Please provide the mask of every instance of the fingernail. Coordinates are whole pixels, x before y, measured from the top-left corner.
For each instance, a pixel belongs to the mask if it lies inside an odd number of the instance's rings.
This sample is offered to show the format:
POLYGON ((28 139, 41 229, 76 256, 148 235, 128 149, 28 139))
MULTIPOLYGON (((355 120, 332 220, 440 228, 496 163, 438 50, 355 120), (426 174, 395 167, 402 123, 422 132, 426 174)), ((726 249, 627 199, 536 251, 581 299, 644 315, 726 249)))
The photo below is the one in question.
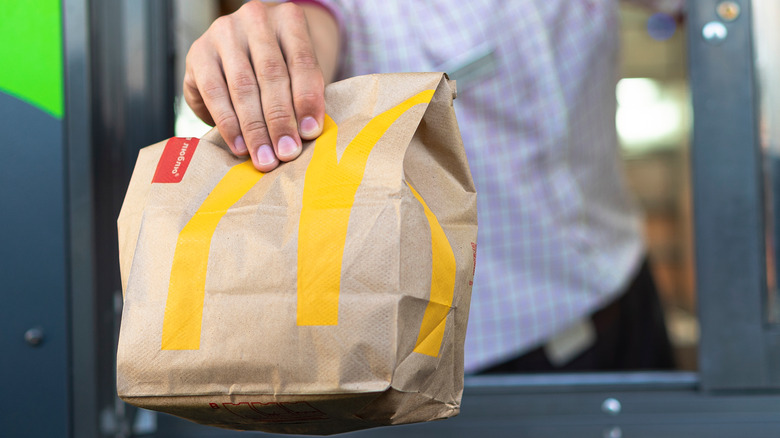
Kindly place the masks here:
POLYGON ((237 153, 241 154, 246 153, 247 149, 247 147, 244 140, 242 136, 237 136, 234 141, 234 145, 237 152, 237 153))
POLYGON ((293 138, 289 136, 284 136, 279 140, 278 145, 278 154, 280 158, 284 158, 293 157, 297 156, 300 148, 293 138))
POLYGON ((267 145, 263 145, 258 148, 256 155, 257 157, 257 161, 259 165, 266 165, 271 164, 276 161, 276 157, 271 146, 267 145))
POLYGON ((315 135, 319 133, 319 125, 315 119, 311 117, 306 117, 302 119, 300 124, 301 134, 306 137, 315 135))

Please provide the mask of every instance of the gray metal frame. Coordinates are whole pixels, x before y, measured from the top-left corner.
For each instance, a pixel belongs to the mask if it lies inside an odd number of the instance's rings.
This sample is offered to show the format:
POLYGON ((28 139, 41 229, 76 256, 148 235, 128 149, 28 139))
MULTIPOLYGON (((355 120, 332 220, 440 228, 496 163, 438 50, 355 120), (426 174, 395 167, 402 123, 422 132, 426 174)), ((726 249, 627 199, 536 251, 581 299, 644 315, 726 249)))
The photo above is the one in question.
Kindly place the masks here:
POLYGON ((762 156, 758 139, 758 103, 755 80, 750 1, 740 1, 742 12, 734 22, 726 22, 716 16, 716 0, 689 1, 689 63, 695 121, 692 163, 699 315, 702 335, 700 343, 700 378, 704 390, 742 390, 780 388, 780 331, 768 323, 767 284, 762 156), (702 38, 701 29, 709 22, 723 22, 729 34, 722 42, 707 42, 702 38))
POLYGON ((142 147, 173 135, 173 105, 174 99, 171 6, 169 0, 63 0, 66 109, 65 126, 68 233, 69 285, 71 429, 67 436, 82 438, 130 436, 133 410, 117 399, 115 389, 114 362, 116 337, 121 307, 121 287, 118 271, 116 221, 138 151, 142 147))
MULTIPOLYGON (((477 376, 467 378, 461 415, 444 421, 374 429, 347 434, 351 436, 380 438, 401 436, 412 438, 446 437, 453 438, 481 436, 488 437, 562 437, 650 438, 731 437, 776 437, 780 431, 780 396, 758 393, 714 394, 701 391, 696 373, 610 373, 598 374, 525 375, 519 376, 477 376)), ((166 415, 159 415, 157 437, 219 438, 237 438, 249 434, 201 426, 166 415)))
POLYGON ((95 260, 94 211, 92 167, 93 146, 91 132, 90 58, 88 0, 63 0, 63 15, 66 22, 63 26, 65 86, 65 124, 68 233, 68 254, 69 258, 68 275, 70 298, 69 303, 71 348, 70 361, 70 388, 72 412, 71 427, 71 436, 88 438, 97 437, 98 414, 97 383, 97 331, 94 324, 95 306, 95 260))

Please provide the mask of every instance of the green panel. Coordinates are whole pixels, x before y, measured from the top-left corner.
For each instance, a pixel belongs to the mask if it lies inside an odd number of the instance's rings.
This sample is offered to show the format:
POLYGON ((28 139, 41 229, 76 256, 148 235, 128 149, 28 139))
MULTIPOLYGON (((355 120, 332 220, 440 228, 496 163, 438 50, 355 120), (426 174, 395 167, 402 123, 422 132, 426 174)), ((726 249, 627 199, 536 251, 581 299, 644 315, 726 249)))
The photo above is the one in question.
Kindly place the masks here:
POLYGON ((0 4, 0 59, 2 63, 0 70, 0 90, 17 97, 57 118, 63 118, 63 66, 62 43, 62 18, 60 0, 11 1, 3 0, 0 4))

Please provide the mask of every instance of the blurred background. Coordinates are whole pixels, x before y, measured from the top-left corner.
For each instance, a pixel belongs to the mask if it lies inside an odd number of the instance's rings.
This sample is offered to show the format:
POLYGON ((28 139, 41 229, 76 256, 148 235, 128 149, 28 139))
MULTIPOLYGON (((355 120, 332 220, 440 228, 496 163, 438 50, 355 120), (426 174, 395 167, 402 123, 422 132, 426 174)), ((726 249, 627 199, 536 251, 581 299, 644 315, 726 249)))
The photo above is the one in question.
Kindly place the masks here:
POLYGON ((623 78, 617 85, 616 96, 618 100, 616 123, 628 180, 645 214, 645 239, 648 245, 653 275, 663 302, 668 329, 679 368, 689 370, 697 369, 697 349, 699 334, 696 310, 689 150, 692 131, 692 112, 688 75, 684 23, 678 23, 672 18, 625 2, 621 7, 622 73, 623 78))
MULTIPOLYGON (((219 16, 238 9, 242 1, 194 0, 144 1, 47 0, 34 3, 7 2, 0 5, 0 48, 0 128, 4 158, 0 164, 0 198, 4 206, 0 221, 0 299, 0 395, 11 404, 0 410, 0 436, 130 437, 134 436, 220 436, 224 434, 130 407, 115 398, 114 358, 121 305, 115 222, 139 148, 171 136, 200 136, 210 129, 192 114, 181 95, 184 59, 191 43, 219 16)), ((609 394, 624 394, 626 402, 651 394, 669 394, 635 411, 640 415, 676 401, 675 409, 695 415, 713 405, 708 422, 725 412, 757 412, 769 432, 768 419, 780 403, 773 395, 780 387, 780 303, 776 298, 778 198, 780 191, 780 81, 776 80, 780 65, 780 2, 765 0, 726 2, 703 0, 689 3, 689 14, 683 21, 625 2, 621 2, 622 78, 615 91, 618 104, 616 119, 626 177, 645 213, 645 235, 679 370, 672 373, 548 378, 540 375, 496 382, 474 379, 463 403, 496 399, 495 387, 508 388, 518 406, 531 413, 573 417, 593 426, 598 436, 622 436, 606 425, 621 422, 601 402, 609 394), (532 401, 550 397, 544 410, 532 401), (719 398, 726 392, 747 398, 719 398), (583 407, 594 401, 592 412, 583 407)), ((529 429, 529 435, 550 429, 529 429)))

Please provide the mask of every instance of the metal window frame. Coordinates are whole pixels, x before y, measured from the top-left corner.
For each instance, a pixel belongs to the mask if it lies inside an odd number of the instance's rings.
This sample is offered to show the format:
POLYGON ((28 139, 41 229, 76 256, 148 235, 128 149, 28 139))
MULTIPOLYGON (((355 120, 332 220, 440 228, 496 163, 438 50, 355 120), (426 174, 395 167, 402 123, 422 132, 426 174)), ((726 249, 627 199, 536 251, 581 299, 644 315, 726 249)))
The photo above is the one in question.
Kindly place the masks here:
MULTIPOLYGON (((742 13, 736 21, 724 22, 729 36, 719 44, 707 43, 700 34, 705 22, 720 21, 715 11, 719 0, 688 1, 688 54, 695 121, 692 154, 699 313, 702 334, 699 372, 529 375, 467 378, 461 415, 448 421, 358 432, 365 436, 472 436, 477 434, 539 436, 603 435, 654 436, 736 435, 775 436, 780 429, 780 394, 774 392, 779 387, 780 337, 778 329, 766 321, 766 271, 761 152, 758 147, 756 87, 754 82, 750 0, 738 0, 742 13), (621 404, 618 411, 603 402, 613 398, 621 404)), ((87 114, 85 119, 68 118, 70 218, 72 350, 74 406, 73 437, 128 436, 133 432, 128 417, 100 430, 100 410, 111 409, 109 417, 121 417, 125 407, 114 398, 113 377, 95 373, 106 368, 106 353, 113 359, 113 298, 119 286, 109 237, 138 148, 171 134, 163 131, 172 123, 170 44, 154 44, 166 40, 170 2, 62 0, 66 11, 66 45, 68 114, 87 114), (139 60, 130 54, 139 55, 148 63, 128 77, 126 67, 139 60), (119 164, 119 172, 100 171, 104 164, 119 164)), ((166 415, 158 415, 155 437, 232 437, 239 433, 203 427, 166 415)))
POLYGON ((69 385, 71 408, 70 436, 88 438, 97 437, 98 412, 97 387, 97 332, 94 325, 95 305, 95 279, 94 214, 92 158, 90 71, 91 60, 89 51, 88 0, 64 0, 62 5, 64 21, 63 30, 65 85, 65 125, 68 234, 68 269, 70 352, 70 380, 69 385))
POLYGON ((116 341, 121 305, 121 287, 118 269, 116 221, 139 149, 160 139, 172 136, 174 119, 173 52, 171 21, 172 9, 170 0, 61 0, 63 16, 66 110, 65 124, 69 271, 70 400, 71 430, 62 435, 82 438, 131 436, 134 410, 123 403, 116 397, 115 370, 116 341))
POLYGON ((770 322, 768 306, 763 157, 758 138, 758 98, 754 62, 751 1, 738 1, 742 13, 733 23, 720 19, 716 12, 717 0, 689 1, 689 67, 695 120, 693 135, 692 164, 698 300, 701 331, 699 372, 703 390, 711 391, 732 390, 767 390, 780 388, 780 329, 770 322), (722 22, 729 35, 721 42, 706 42, 700 31, 709 22, 722 22))

